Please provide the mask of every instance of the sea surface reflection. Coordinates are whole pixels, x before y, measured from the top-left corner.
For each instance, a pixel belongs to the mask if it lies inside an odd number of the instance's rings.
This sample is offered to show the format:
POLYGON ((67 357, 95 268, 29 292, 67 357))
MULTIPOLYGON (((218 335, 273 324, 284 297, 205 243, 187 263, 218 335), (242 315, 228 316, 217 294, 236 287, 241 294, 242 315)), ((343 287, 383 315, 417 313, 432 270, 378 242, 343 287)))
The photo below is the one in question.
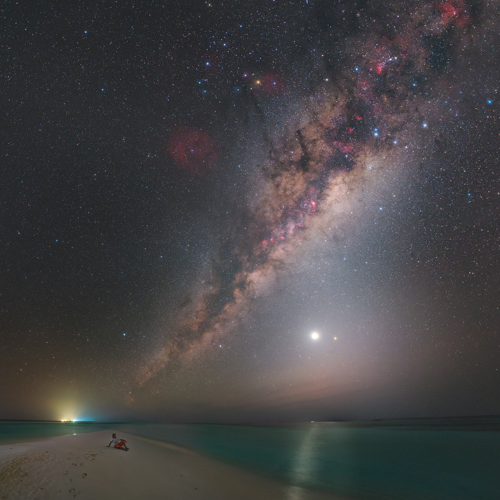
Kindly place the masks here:
POLYGON ((391 499, 418 500, 498 500, 500 488, 500 417, 484 417, 482 418, 410 420, 350 423, 312 423, 296 425, 254 426, 219 425, 178 425, 151 423, 140 424, 25 422, 0 422, 0 442, 39 438, 107 429, 111 429, 170 443, 194 450, 200 453, 280 480, 286 483, 287 500, 305 500, 305 490, 320 490, 342 498, 365 500, 391 499))
POLYGON ((468 500, 472 499, 497 500, 500 487, 500 417, 472 419, 448 419, 354 423, 315 423, 299 425, 262 426, 184 425, 144 424, 123 427, 124 430, 147 437, 162 440, 193 449, 212 457, 248 468, 259 473, 278 478, 288 483, 288 500, 301 500, 303 488, 327 491, 342 497, 365 499, 446 500, 468 500))

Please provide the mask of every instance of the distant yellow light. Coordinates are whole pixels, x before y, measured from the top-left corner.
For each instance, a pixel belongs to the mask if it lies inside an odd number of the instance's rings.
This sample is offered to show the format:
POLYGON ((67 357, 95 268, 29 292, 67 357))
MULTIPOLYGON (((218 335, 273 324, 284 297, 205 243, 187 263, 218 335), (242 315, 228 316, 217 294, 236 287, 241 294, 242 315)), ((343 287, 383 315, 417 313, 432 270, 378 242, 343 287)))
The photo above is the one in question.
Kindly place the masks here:
POLYGON ((258 85, 260 85, 261 81, 259 80, 257 80, 256 83, 258 85))

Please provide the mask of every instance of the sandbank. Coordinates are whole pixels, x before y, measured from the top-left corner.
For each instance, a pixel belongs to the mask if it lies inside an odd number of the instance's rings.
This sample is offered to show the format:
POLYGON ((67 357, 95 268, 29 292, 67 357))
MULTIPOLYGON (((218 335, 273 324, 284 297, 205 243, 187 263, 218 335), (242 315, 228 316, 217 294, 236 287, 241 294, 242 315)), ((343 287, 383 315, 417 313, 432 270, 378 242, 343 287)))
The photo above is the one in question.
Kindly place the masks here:
POLYGON ((217 461, 176 446, 117 431, 118 437, 126 439, 130 450, 125 451, 107 447, 113 431, 100 431, 89 433, 54 437, 41 440, 0 445, 0 500, 49 500, 53 499, 110 500, 114 499, 133 500, 323 500, 341 500, 337 497, 321 492, 305 489, 247 471, 235 466, 217 461))

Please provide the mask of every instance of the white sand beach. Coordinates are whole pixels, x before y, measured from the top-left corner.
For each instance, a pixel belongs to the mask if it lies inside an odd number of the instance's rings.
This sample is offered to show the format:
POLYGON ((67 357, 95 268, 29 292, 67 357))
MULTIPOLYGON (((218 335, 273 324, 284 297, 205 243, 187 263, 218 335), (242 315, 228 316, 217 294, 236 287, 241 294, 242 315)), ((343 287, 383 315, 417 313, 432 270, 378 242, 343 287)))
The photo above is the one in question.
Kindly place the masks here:
POLYGON ((173 445, 118 432, 118 437, 126 439, 130 450, 126 451, 106 447, 111 438, 111 430, 56 437, 43 440, 0 445, 0 500, 35 500, 56 499, 107 500, 114 499, 133 500, 157 500, 332 500, 337 497, 320 492, 305 490, 216 461, 173 445))

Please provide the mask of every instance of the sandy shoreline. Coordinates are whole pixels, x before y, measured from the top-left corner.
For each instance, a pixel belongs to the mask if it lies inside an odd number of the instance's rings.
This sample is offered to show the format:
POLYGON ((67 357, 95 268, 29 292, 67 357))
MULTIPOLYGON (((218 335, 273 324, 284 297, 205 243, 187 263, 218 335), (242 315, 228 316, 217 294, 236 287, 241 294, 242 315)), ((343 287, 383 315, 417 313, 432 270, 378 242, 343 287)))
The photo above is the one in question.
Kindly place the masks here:
POLYGON ((0 445, 0 500, 41 500, 78 498, 82 500, 141 499, 205 500, 332 500, 338 497, 293 486, 216 461, 176 446, 124 433, 117 433, 127 441, 129 452, 106 447, 110 440, 110 430, 96 432, 49 438, 41 440, 0 445))

